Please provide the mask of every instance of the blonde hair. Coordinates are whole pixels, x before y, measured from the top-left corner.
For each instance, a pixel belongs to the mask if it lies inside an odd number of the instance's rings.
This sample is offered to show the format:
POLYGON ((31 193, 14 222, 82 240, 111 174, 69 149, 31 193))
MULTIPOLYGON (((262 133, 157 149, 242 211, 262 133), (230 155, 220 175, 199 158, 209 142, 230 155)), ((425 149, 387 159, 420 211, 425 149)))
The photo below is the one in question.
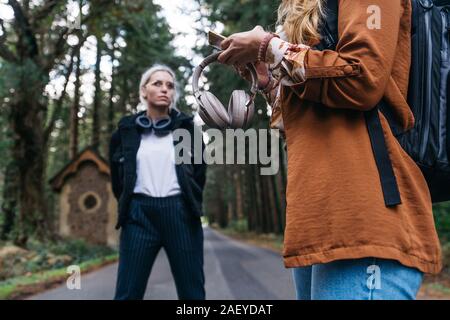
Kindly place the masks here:
POLYGON ((288 41, 292 43, 312 45, 321 39, 319 31, 321 21, 325 14, 324 10, 325 0, 283 0, 278 9, 278 19, 277 24, 279 25, 286 36, 288 41))
POLYGON ((141 91, 145 86, 148 82, 151 77, 155 72, 162 71, 169 73, 172 77, 174 81, 175 88, 175 94, 172 103, 169 107, 169 109, 174 109, 178 111, 177 104, 180 95, 179 88, 179 84, 176 78, 175 72, 171 68, 166 65, 162 64, 155 64, 145 71, 141 77, 141 80, 139 85, 139 89, 140 105, 138 105, 138 109, 143 109, 143 110, 147 108, 147 102, 143 96, 142 97, 141 91))

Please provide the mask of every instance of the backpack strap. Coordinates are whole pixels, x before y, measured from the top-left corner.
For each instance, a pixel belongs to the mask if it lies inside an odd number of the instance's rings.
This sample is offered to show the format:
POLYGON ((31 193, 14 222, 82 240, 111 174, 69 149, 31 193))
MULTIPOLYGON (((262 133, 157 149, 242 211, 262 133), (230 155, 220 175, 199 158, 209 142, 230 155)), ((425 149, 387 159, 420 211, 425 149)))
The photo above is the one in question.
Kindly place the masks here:
POLYGON ((450 72, 447 76, 447 86, 446 91, 447 89, 446 95, 447 93, 446 100, 447 108, 446 123, 446 127, 447 137, 446 141, 447 149, 446 147, 447 153, 447 159, 450 159, 450 140, 449 136, 450 130, 450 72))
MULTIPOLYGON (((447 159, 449 159, 450 161, 450 136, 449 138, 450 130, 450 73, 447 74, 446 85, 446 94, 445 98, 446 108, 446 132, 447 136, 446 141, 446 147, 447 159)), ((447 41, 450 41, 450 8, 446 7, 443 11, 443 13, 447 15, 447 24, 445 27, 447 33, 447 37, 448 37, 447 41)), ((442 5, 442 3, 440 2, 447 2, 444 4, 446 4, 450 5, 450 1, 448 0, 446 1, 442 1, 436 2, 434 3, 437 5, 442 5)))
MULTIPOLYGON (((384 109, 389 110, 389 106, 385 106, 383 99, 379 104, 369 111, 364 112, 365 120, 376 164, 379 174, 385 205, 388 207, 397 205, 401 203, 400 195, 397 182, 389 156, 381 123, 378 112, 380 105, 384 105, 384 109)), ((335 50, 338 40, 338 0, 327 0, 326 16, 321 31, 322 38, 321 43, 314 48, 320 50, 328 49, 335 50)))
POLYGON ((386 207, 397 205, 401 203, 400 195, 395 175, 393 169, 391 160, 389 156, 382 127, 378 111, 379 107, 377 106, 369 110, 364 112, 365 119, 375 160, 378 170, 383 194, 386 207))

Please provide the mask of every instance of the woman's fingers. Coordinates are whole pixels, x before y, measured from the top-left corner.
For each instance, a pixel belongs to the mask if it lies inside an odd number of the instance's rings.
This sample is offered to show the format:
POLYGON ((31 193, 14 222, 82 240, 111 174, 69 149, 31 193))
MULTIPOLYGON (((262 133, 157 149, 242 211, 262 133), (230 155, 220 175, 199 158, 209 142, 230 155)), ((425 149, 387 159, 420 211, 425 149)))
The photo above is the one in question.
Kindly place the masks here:
POLYGON ((246 57, 246 53, 239 49, 234 47, 229 47, 228 49, 224 51, 219 55, 218 60, 221 63, 229 65, 238 64, 244 64, 244 65, 252 61, 247 55, 246 57))
POLYGON ((227 56, 227 51, 223 51, 218 57, 217 59, 218 61, 219 62, 223 64, 227 64, 224 62, 227 60, 225 59, 227 56))
POLYGON ((230 36, 228 37, 222 41, 221 40, 221 45, 220 45, 222 50, 227 50, 230 45, 232 41, 232 36, 230 36))
POLYGON ((233 58, 234 53, 232 48, 229 48, 225 50, 218 56, 218 61, 221 63, 231 65, 235 63, 235 62, 233 58))
POLYGON ((253 30, 234 34, 228 37, 221 42, 221 49, 225 51, 219 56, 218 61, 222 63, 230 65, 235 63, 244 64, 256 61, 260 42, 265 35, 264 29, 260 26, 256 26, 253 30))

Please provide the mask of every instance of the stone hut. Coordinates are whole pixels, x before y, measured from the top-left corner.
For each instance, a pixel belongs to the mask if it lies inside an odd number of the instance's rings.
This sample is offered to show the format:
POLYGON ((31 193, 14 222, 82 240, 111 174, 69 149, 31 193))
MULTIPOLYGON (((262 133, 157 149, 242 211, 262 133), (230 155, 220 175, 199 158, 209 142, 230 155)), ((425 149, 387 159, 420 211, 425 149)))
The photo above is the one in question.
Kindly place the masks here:
POLYGON ((81 152, 54 176, 50 181, 53 190, 59 194, 59 234, 64 237, 85 239, 88 243, 106 245, 113 247, 117 247, 118 243, 118 232, 115 228, 117 216, 117 202, 113 194, 110 179, 110 172, 108 163, 93 148, 86 148, 81 152))

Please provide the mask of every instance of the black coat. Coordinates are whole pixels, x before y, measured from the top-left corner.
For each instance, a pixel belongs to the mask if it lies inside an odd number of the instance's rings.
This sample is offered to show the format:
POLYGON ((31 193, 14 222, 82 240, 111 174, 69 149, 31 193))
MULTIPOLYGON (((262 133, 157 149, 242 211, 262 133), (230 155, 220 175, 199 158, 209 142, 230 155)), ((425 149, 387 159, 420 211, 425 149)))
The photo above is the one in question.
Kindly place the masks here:
MULTIPOLYGON (((110 144, 109 153, 112 187, 114 195, 118 201, 118 220, 115 229, 119 229, 127 219, 129 206, 137 178, 136 169, 136 156, 140 145, 141 135, 135 123, 136 117, 144 112, 141 112, 137 114, 123 117, 119 122, 117 130, 113 133, 110 144)), ((174 125, 172 130, 179 128, 187 129, 191 134, 191 163, 176 164, 176 173, 183 197, 192 214, 196 216, 203 216, 202 208, 203 190, 206 178, 206 165, 204 161, 200 164, 194 164, 194 157, 195 148, 194 137, 194 131, 197 130, 193 122, 193 117, 189 116, 182 112, 176 117, 176 111, 173 110, 169 113, 172 118, 174 125)), ((202 140, 202 147, 201 154, 203 159, 204 144, 202 140)), ((174 146, 177 144, 174 139, 174 146)))

